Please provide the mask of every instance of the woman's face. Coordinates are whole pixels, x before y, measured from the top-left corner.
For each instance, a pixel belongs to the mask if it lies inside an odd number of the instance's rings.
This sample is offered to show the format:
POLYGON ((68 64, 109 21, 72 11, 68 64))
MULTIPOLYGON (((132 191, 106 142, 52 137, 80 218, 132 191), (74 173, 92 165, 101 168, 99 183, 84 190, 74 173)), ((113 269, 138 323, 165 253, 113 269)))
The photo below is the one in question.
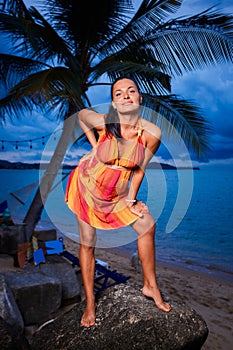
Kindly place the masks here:
POLYGON ((114 84, 113 89, 112 104, 114 108, 116 108, 119 113, 129 113, 135 111, 135 107, 138 110, 139 105, 141 101, 141 96, 136 85, 132 80, 125 78, 120 80, 119 80, 114 84))

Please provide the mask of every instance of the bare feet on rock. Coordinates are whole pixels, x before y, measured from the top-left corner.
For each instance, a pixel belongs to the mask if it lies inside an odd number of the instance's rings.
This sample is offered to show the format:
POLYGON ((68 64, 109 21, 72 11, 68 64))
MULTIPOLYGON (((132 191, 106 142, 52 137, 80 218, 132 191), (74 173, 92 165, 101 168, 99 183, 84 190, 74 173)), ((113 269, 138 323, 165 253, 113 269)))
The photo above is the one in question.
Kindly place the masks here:
POLYGON ((81 321, 81 325, 88 328, 94 326, 95 322, 96 314, 95 312, 96 306, 95 304, 90 304, 92 305, 87 305, 84 311, 81 321))
MULTIPOLYGON (((143 295, 149 298, 153 299, 157 307, 163 311, 168 312, 171 310, 171 305, 170 307, 169 303, 163 301, 161 294, 158 287, 147 287, 143 286, 142 291, 143 295)), ((83 314, 81 321, 81 325, 88 328, 94 326, 95 322, 96 314, 95 309, 96 311, 96 304, 94 303, 88 303, 86 307, 83 314)))
POLYGON ((143 286, 142 292, 146 297, 151 298, 153 299, 157 307, 163 311, 168 312, 172 309, 169 303, 163 301, 161 294, 157 286, 155 287, 151 287, 151 288, 143 286))

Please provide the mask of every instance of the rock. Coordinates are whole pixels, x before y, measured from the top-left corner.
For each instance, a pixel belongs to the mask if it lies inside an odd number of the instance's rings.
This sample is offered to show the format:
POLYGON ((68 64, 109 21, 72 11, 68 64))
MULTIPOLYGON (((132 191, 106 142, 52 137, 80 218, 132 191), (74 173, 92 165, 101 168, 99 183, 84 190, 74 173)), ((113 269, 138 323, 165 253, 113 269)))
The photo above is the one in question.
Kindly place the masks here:
POLYGON ((75 271, 71 264, 66 261, 62 256, 55 255, 53 256, 46 256, 46 264, 41 264, 40 271, 45 275, 58 278, 60 280, 62 287, 62 304, 68 304, 69 300, 74 301, 80 301, 81 289, 81 285, 77 278, 75 271))
POLYGON ((23 224, 17 224, 19 225, 15 225, 6 227, 0 227, 0 253, 7 254, 16 254, 18 249, 18 245, 25 242, 25 225, 23 224))
POLYGON ((3 350, 31 350, 31 349, 27 340, 24 336, 17 333, 7 324, 0 316, 0 349, 3 350))
POLYGON ((33 232, 33 236, 39 241, 45 242, 46 241, 56 240, 57 238, 57 233, 55 229, 51 229, 47 230, 43 230, 35 231, 33 232))
POLYGON ((10 271, 14 271, 18 269, 15 265, 14 262, 14 257, 12 255, 4 254, 0 254, 0 274, 1 272, 10 271))
POLYGON ((0 314, 6 322, 10 321, 9 323, 17 327, 19 332, 26 328, 33 326, 32 329, 38 328, 38 326, 54 317, 55 313, 65 306, 73 303, 80 302, 81 298, 81 283, 76 274, 75 270, 72 266, 63 256, 53 255, 46 257, 46 263, 39 266, 29 263, 22 269, 17 268, 13 266, 13 259, 7 255, 0 255, 0 314))
POLYGON ((153 301, 149 300, 143 296, 138 286, 130 284, 121 284, 110 288, 99 294, 97 302, 97 316, 95 326, 87 329, 80 325, 80 321, 85 305, 83 302, 75 306, 66 313, 47 324, 34 334, 30 340, 31 350, 38 350, 43 349, 52 350, 56 349, 83 350, 120 350, 127 350, 131 349, 142 350, 200 350, 208 335, 208 329, 204 320, 196 312, 186 305, 179 302, 170 302, 173 308, 168 314, 156 308, 153 301))
POLYGON ((3 274, 5 277, 7 283, 11 289, 24 321, 24 325, 29 325, 42 322, 49 319, 50 315, 59 309, 61 304, 62 288, 60 280, 56 278, 47 276, 41 272, 38 268, 27 266, 27 269, 21 269, 18 271, 10 271, 3 274))
POLYGON ((20 312, 14 298, 13 294, 11 290, 6 283, 3 275, 0 275, 0 316, 13 328, 19 333, 22 334, 23 332, 24 327, 24 323, 20 312))

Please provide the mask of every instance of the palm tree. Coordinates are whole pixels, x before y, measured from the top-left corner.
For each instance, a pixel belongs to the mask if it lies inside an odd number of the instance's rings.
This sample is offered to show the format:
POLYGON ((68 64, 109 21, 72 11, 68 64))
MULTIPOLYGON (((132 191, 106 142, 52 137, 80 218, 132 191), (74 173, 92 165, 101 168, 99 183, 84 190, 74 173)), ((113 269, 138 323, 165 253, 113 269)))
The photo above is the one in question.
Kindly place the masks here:
MULTIPOLYGON (((0 14, 0 30, 8 38, 11 48, 8 54, 0 54, 1 80, 4 85, 6 94, 0 101, 0 115, 3 123, 9 117, 13 118, 36 109, 44 113, 55 110, 58 117, 64 120, 85 106, 92 106, 88 95, 90 88, 96 85, 110 84, 116 77, 129 73, 137 82, 142 92, 144 104, 163 116, 178 130, 188 146, 201 156, 208 148, 208 138, 209 126, 199 108, 192 102, 171 94, 171 78, 187 72, 233 59, 232 48, 232 16, 216 12, 213 8, 190 17, 172 18, 182 4, 183 0, 142 0, 138 10, 133 9, 134 0, 103 0, 98 2, 70 0, 44 0, 40 5, 40 13, 36 7, 27 8, 22 0, 5 0, 3 9, 0 14)), ((27 225, 27 237, 29 241, 34 228, 40 217, 45 202, 55 177, 64 157, 74 126, 74 118, 70 118, 70 123, 65 123, 62 135, 31 206, 24 220, 27 225)), ((154 114, 150 119, 154 121, 154 114)))

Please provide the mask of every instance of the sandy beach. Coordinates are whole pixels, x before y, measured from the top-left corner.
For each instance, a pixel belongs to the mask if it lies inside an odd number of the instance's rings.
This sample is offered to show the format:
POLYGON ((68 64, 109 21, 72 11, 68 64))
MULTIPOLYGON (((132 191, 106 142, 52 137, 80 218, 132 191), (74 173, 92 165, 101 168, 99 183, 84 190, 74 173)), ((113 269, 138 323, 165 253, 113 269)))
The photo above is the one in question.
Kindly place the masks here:
MULTIPOLYGON (((161 264, 157 264, 157 271, 158 283, 163 294, 168 298, 172 306, 172 301, 180 300, 186 303, 202 316, 206 322, 209 330, 209 335, 202 349, 205 350, 231 350, 233 347, 233 303, 232 299, 233 295, 233 283, 228 282, 208 275, 168 265, 161 264)), ((142 274, 136 270, 136 268, 131 266, 131 256, 112 249, 104 249, 96 248, 96 258, 107 262, 110 269, 114 270, 127 276, 131 276, 130 281, 142 285, 142 274)), ((64 237, 65 249, 77 256, 78 252, 78 243, 64 237)))

